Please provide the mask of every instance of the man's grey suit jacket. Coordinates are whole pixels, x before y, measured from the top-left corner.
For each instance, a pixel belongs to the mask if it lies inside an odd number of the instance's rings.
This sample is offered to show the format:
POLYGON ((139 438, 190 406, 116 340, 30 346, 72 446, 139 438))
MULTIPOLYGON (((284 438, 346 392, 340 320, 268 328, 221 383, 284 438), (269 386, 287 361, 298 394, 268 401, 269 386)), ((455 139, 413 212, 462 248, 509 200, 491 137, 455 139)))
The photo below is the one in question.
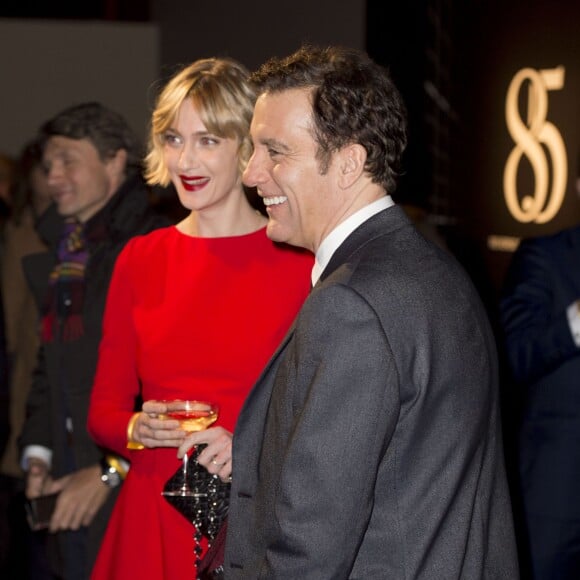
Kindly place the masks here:
POLYGON ((357 228, 340 246, 302 308, 292 329, 268 364, 245 403, 234 434, 233 479, 225 560, 226 579, 340 580, 345 579, 515 580, 518 576, 511 508, 506 481, 500 424, 497 359, 494 339, 478 295, 459 264, 449 255, 424 239, 397 205, 379 213, 357 228))

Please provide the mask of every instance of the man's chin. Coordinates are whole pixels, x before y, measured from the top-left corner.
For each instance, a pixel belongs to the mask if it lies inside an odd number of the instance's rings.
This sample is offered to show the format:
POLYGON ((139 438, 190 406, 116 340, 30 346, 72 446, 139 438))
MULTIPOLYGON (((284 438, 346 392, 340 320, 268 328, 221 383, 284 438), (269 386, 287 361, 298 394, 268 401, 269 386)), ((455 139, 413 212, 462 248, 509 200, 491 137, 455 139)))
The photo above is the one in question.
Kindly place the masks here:
POLYGON ((58 214, 61 216, 66 218, 75 216, 75 211, 65 205, 57 203, 55 203, 56 209, 58 214))
POLYGON ((270 220, 267 225, 266 233, 269 239, 274 242, 287 244, 298 247, 307 248, 305 244, 301 243, 302 239, 298 238, 296 235, 292 236, 292 232, 286 228, 285 228, 278 222, 270 220))
POLYGON ((283 235, 283 231, 279 224, 274 220, 270 218, 267 225, 266 232, 269 239, 275 242, 287 242, 287 236, 283 235))

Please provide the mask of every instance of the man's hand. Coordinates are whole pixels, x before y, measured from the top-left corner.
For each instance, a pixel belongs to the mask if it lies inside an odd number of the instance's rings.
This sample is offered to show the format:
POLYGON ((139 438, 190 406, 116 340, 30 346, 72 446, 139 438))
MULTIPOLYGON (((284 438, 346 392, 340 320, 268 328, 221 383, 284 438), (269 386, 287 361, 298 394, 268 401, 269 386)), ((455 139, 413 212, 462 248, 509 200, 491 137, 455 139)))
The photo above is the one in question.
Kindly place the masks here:
POLYGON ((104 504, 110 492, 110 488, 101 480, 101 466, 97 464, 77 471, 57 480, 53 480, 49 488, 44 493, 53 493, 61 490, 49 527, 49 532, 55 532, 63 530, 77 530, 82 526, 88 526, 98 511, 104 504))

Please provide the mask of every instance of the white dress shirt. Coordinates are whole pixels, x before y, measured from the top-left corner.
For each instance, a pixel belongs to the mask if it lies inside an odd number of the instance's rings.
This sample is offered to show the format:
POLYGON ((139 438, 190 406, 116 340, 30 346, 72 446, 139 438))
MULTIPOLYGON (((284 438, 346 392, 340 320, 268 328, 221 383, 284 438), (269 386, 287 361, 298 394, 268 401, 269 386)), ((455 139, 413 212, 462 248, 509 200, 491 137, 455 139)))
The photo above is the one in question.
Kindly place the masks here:
POLYGON ((336 250, 349 235, 359 226, 364 222, 377 213, 394 205, 391 196, 387 195, 373 202, 357 211, 342 222, 324 238, 317 251, 315 256, 315 260, 311 276, 312 286, 315 285, 336 250))

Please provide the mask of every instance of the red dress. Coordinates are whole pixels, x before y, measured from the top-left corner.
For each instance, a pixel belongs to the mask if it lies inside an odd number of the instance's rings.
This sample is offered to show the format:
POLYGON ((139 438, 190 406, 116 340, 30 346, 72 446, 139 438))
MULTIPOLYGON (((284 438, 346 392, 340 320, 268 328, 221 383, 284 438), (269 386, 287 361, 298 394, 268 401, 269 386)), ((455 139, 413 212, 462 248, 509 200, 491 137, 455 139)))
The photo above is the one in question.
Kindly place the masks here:
POLYGON ((311 253, 275 244, 266 237, 265 228, 247 235, 224 238, 196 238, 181 233, 173 226, 131 239, 118 258, 109 290, 98 366, 89 410, 88 429, 98 444, 128 458, 131 464, 106 532, 91 578, 95 580, 142 578, 177 580, 195 578, 193 544, 193 526, 160 495, 164 484, 180 465, 175 447, 127 451, 126 430, 138 393, 144 400, 182 398, 210 399, 221 405, 217 424, 232 432, 241 406, 259 374, 287 331, 308 293, 313 257, 311 253))

